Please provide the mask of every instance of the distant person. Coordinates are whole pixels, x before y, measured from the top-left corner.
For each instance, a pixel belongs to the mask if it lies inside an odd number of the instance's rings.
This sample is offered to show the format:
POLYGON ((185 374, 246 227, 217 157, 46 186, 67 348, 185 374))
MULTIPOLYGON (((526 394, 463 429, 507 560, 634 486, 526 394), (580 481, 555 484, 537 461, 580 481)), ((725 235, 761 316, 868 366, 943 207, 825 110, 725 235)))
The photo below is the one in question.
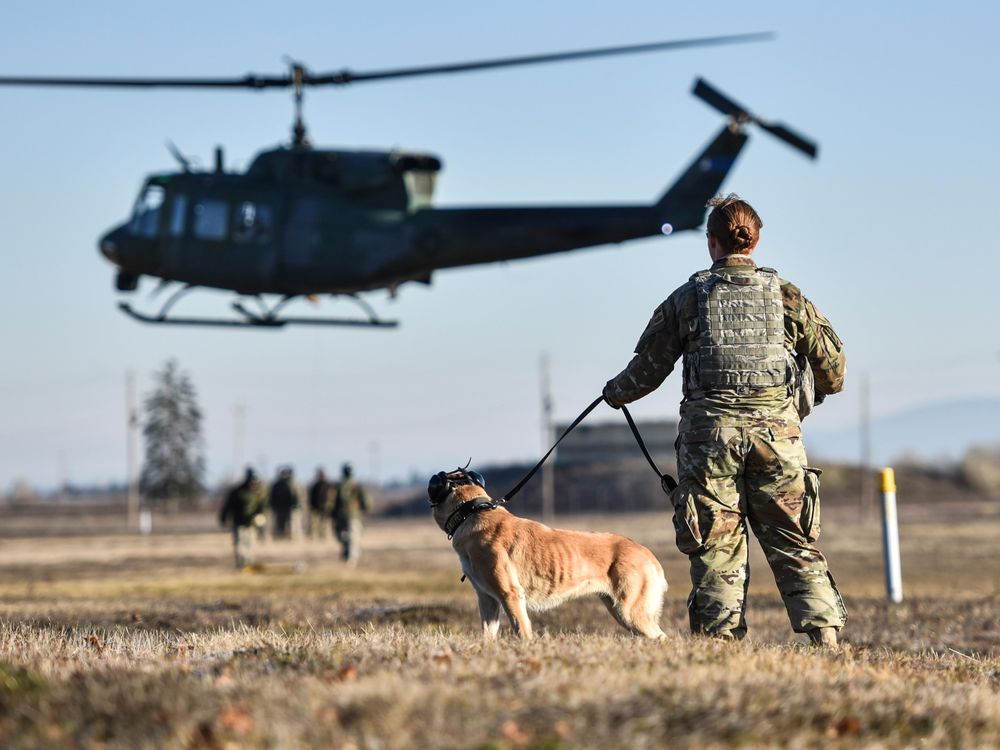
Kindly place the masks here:
POLYGON ((327 479, 324 468, 317 468, 315 479, 308 489, 309 523, 309 533, 311 538, 326 540, 335 497, 335 488, 327 479))
POLYGON ((775 270, 756 266, 752 258, 763 222, 747 202, 734 195, 712 200, 706 235, 712 267, 693 276, 655 310, 627 367, 604 387, 605 400, 615 408, 641 398, 659 386, 683 357, 681 416, 677 446, 679 485, 672 493, 677 546, 689 557, 693 587, 687 602, 691 631, 727 639, 742 639, 746 632, 745 610, 748 575, 748 522, 764 551, 795 632, 806 633, 814 643, 833 646, 846 619, 846 609, 823 556, 813 544, 819 535, 819 470, 808 467, 799 422, 818 400, 842 390, 846 369, 842 343, 829 322, 795 285, 779 278, 775 270))
POLYGON ((352 567, 356 566, 361 553, 362 518, 370 509, 370 503, 364 487, 353 478, 353 470, 351 464, 345 463, 342 467, 341 479, 336 489, 333 511, 333 525, 335 535, 342 545, 342 558, 352 567))
POLYGON ((271 488, 269 504, 274 518, 273 538, 278 539, 288 539, 291 535, 293 515, 300 505, 299 500, 298 489, 294 483, 292 467, 285 466, 281 468, 276 479, 271 488))
POLYGON ((220 512, 219 521, 222 526, 231 523, 236 568, 241 570, 253 564, 254 536, 262 518, 266 502, 264 487, 252 468, 247 468, 244 480, 229 491, 220 512))

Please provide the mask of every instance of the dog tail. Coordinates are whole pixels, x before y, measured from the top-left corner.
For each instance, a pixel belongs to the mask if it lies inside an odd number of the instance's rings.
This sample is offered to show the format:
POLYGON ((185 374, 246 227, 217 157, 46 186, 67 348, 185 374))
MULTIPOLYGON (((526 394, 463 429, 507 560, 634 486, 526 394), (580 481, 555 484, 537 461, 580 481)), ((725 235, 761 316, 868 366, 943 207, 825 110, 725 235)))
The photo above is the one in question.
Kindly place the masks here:
POLYGON ((666 591, 668 585, 661 566, 657 560, 653 559, 646 564, 641 589, 639 593, 639 599, 632 611, 633 625, 637 631, 648 637, 655 638, 661 638, 665 635, 659 625, 666 591))

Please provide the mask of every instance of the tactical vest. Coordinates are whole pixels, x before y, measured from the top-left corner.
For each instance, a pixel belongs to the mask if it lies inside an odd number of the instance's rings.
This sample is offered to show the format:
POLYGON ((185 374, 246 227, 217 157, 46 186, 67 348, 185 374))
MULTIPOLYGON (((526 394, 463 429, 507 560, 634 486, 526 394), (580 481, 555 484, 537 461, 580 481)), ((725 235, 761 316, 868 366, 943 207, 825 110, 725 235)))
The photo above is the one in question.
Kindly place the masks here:
POLYGON ((684 393, 687 398, 709 391, 727 390, 748 393, 764 388, 790 384, 792 377, 791 357, 785 346, 784 327, 784 312, 778 274, 771 268, 758 268, 754 274, 728 274, 723 271, 703 271, 691 277, 696 289, 698 307, 697 330, 684 355, 684 393))

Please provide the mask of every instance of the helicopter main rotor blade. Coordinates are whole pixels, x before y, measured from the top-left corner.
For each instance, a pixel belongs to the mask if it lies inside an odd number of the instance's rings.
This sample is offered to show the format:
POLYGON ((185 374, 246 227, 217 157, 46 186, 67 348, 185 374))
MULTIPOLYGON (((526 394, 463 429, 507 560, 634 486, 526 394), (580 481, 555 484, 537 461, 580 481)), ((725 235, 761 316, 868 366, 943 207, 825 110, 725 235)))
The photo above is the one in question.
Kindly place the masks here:
POLYGON ((254 89, 277 88, 287 88, 294 84, 291 76, 259 76, 251 74, 237 78, 130 78, 108 77, 0 77, 0 85, 29 86, 109 87, 128 88, 247 88, 254 89))
POLYGON ((580 59, 769 40, 775 36, 770 32, 764 32, 657 42, 533 55, 361 72, 354 72, 347 69, 334 73, 314 74, 295 63, 292 75, 270 76, 252 74, 229 78, 120 77, 76 77, 0 76, 0 86, 39 86, 137 88, 242 88, 253 89, 288 88, 296 86, 296 73, 301 86, 345 85, 357 82, 453 73, 556 62, 580 59))
POLYGON ((304 83, 315 85, 344 85, 356 82, 452 73, 457 73, 498 68, 548 63, 587 58, 631 54, 687 48, 769 40, 775 36, 772 32, 755 33, 688 39, 589 49, 543 54, 462 62, 363 72, 355 72, 348 70, 326 74, 308 74, 304 83))

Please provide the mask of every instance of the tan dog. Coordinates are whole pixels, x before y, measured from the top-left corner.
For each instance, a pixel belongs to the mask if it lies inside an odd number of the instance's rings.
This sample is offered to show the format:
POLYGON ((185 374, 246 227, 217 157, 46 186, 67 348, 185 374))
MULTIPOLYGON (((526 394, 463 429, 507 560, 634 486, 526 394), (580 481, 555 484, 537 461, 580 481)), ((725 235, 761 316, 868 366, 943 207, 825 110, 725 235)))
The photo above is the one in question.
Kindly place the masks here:
POLYGON ((632 633, 652 638, 664 637, 658 622, 667 585, 661 564, 648 549, 627 538, 612 533, 593 533, 554 529, 540 523, 516 517, 489 499, 479 472, 460 470, 438 473, 429 481, 428 492, 435 521, 451 538, 463 570, 477 592, 484 637, 494 639, 499 629, 501 609, 505 612, 515 632, 525 639, 533 637, 527 610, 543 610, 584 595, 597 594, 620 625, 632 633))

